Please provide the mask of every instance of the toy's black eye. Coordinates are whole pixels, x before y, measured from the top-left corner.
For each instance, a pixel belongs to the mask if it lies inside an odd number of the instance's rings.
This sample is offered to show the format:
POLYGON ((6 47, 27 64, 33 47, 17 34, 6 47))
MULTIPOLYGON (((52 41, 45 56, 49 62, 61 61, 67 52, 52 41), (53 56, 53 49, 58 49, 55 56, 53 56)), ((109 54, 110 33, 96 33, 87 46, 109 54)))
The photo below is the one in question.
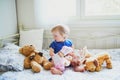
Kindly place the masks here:
POLYGON ((30 60, 34 59, 35 55, 33 55, 29 57, 30 60))
POLYGON ((31 44, 30 46, 32 46, 31 44))
POLYGON ((43 56, 43 53, 41 52, 37 53, 41 56, 43 56))

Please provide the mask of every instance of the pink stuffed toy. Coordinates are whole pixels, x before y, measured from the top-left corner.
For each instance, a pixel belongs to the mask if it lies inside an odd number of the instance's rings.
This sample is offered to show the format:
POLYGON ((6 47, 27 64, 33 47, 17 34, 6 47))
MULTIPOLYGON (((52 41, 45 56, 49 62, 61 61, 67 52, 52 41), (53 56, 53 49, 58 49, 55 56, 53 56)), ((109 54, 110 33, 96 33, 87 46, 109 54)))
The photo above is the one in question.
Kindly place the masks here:
POLYGON ((63 72, 65 69, 64 63, 64 59, 59 56, 60 55, 55 54, 52 58, 54 62, 54 67, 58 69, 63 72))
POLYGON ((82 62, 78 56, 76 57, 74 57, 71 62, 71 64, 73 68, 74 71, 77 72, 84 72, 85 71, 84 66, 82 63, 82 62))
POLYGON ((51 68, 51 73, 54 74, 60 74, 60 75, 65 71, 65 67, 70 65, 72 63, 69 61, 70 57, 71 56, 67 57, 69 56, 65 57, 61 57, 57 54, 55 54, 52 58, 54 63, 54 66, 55 67, 51 68))

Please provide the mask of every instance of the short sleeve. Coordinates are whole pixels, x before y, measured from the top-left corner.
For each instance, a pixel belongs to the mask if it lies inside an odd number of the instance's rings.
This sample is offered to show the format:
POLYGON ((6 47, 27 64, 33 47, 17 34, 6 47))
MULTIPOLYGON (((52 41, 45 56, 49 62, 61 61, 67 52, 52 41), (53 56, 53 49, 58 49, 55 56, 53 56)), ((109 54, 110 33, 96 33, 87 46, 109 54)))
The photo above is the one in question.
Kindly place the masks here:
POLYGON ((72 46, 73 44, 71 40, 67 39, 67 44, 68 46, 72 46))
POLYGON ((70 44, 72 47, 73 43, 72 40, 70 40, 70 44))

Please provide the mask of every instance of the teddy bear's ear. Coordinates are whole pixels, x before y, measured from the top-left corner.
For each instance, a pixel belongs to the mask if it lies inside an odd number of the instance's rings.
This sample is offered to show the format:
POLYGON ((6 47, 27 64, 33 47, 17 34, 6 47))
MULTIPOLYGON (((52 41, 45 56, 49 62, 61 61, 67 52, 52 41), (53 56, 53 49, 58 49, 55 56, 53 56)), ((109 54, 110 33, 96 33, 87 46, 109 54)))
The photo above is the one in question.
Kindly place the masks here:
POLYGON ((41 56, 43 56, 43 53, 41 52, 37 53, 41 56))
POLYGON ((98 61, 96 59, 92 62, 94 63, 97 68, 98 65, 98 61))

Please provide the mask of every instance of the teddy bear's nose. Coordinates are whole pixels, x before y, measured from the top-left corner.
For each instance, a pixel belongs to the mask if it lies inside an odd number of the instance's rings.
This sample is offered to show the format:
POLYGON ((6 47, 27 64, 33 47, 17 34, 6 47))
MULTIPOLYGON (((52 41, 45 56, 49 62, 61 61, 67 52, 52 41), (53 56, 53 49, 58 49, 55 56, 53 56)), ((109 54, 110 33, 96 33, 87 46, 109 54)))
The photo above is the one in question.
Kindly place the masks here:
POLYGON ((30 46, 32 46, 31 44, 30 46))

